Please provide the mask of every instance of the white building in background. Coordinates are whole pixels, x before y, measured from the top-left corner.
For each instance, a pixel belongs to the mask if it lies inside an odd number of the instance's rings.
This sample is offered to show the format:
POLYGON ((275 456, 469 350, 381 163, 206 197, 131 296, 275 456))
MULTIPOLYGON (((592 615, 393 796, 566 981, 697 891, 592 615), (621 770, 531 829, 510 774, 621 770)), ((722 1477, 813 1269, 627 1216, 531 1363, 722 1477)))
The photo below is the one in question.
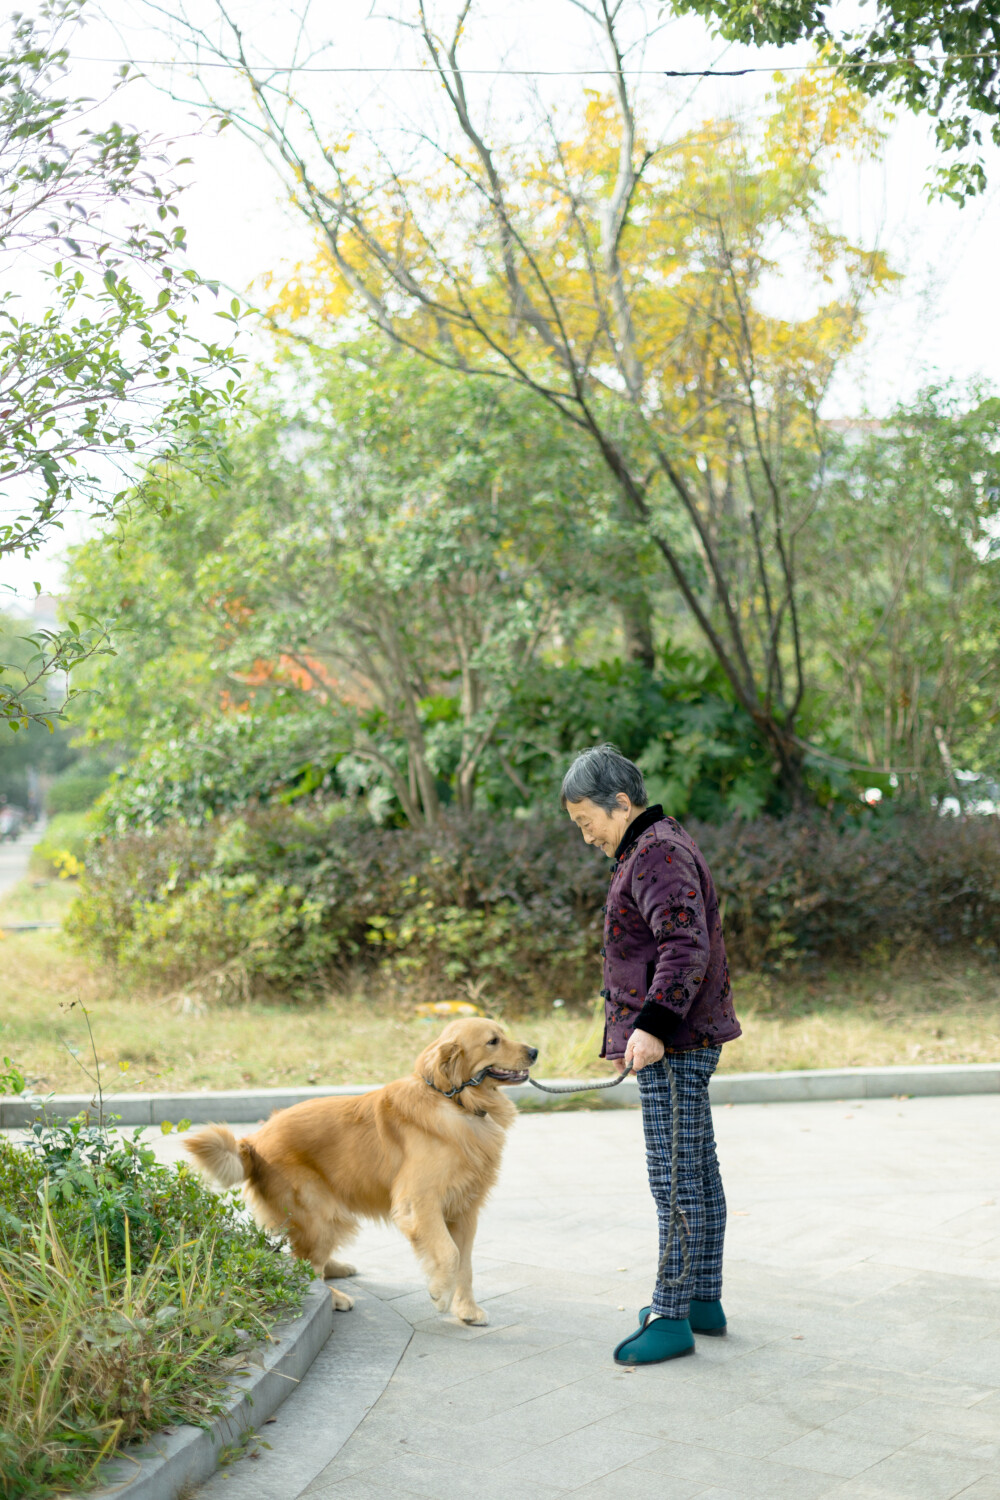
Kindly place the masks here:
POLYGON ((31 602, 30 617, 33 625, 46 629, 54 629, 58 624, 58 606, 59 602, 56 596, 45 593, 40 593, 31 602))

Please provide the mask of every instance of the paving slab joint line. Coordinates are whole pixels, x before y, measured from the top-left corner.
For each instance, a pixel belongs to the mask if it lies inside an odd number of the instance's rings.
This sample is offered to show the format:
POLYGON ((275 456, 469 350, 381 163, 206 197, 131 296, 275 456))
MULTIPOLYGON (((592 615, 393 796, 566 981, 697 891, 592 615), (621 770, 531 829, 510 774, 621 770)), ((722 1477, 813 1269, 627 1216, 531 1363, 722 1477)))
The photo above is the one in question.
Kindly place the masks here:
POLYGON ((206 1428, 184 1424, 171 1433, 159 1433, 105 1465, 101 1470, 102 1488, 87 1492, 86 1500, 111 1500, 111 1496, 132 1500, 173 1500, 208 1479, 217 1469, 221 1452, 237 1443, 244 1433, 256 1431, 296 1389, 329 1338, 335 1322, 329 1286, 318 1281, 308 1288, 300 1316, 275 1326, 271 1341, 254 1353, 263 1364, 231 1381, 223 1408, 206 1428))
MULTIPOLYGON (((709 1088, 713 1104, 801 1102, 848 1099, 946 1096, 1000 1093, 1000 1062, 979 1064, 867 1067, 763 1073, 726 1073, 714 1075, 709 1088)), ((193 1125, 215 1121, 253 1121, 300 1102, 323 1097, 353 1097, 373 1091, 378 1085, 356 1084, 324 1087, 166 1093, 140 1093, 105 1097, 105 1110, 119 1116, 122 1126, 155 1126, 187 1118, 193 1125)), ((0 1099, 0 1128, 25 1128, 41 1114, 65 1119, 93 1106, 90 1095, 51 1095, 0 1099)), ((638 1081, 632 1076, 617 1088, 587 1095, 582 1102, 614 1107, 638 1105, 638 1081)), ((504 1090, 514 1102, 538 1108, 566 1107, 566 1096, 546 1095, 523 1083, 504 1090)), ((542 1083, 577 1086, 584 1092, 591 1080, 543 1079, 542 1083)))

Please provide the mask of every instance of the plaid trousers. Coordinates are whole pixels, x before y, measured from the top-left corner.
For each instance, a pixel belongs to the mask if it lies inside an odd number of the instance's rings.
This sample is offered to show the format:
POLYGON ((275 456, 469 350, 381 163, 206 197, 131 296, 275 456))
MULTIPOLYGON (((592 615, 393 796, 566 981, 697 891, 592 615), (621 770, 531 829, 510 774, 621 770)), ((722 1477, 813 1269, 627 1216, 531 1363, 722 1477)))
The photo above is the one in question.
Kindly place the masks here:
MULTIPOLYGON (((680 1136, 678 1160, 678 1204, 687 1221, 691 1251, 691 1272, 682 1284, 668 1287, 663 1280, 679 1276, 682 1268, 681 1235, 676 1235, 663 1279, 659 1279, 651 1303, 653 1311, 668 1318, 687 1318, 691 1298, 712 1302, 721 1296, 723 1248, 726 1220, 726 1202, 718 1164, 708 1091, 709 1080, 717 1065, 721 1046, 679 1051, 667 1057, 678 1091, 680 1111, 680 1136)), ((649 1181, 659 1220, 660 1258, 665 1250, 670 1195, 671 1123, 670 1082, 663 1061, 643 1067, 637 1074, 644 1130, 649 1181)))

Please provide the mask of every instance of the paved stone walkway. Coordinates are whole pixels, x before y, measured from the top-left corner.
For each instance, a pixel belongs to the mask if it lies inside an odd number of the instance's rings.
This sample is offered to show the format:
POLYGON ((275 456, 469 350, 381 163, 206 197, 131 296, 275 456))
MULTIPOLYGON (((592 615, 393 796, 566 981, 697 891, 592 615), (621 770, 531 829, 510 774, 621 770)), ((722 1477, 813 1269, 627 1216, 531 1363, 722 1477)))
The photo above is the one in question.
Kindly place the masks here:
MULTIPOLYGON (((435 1316, 408 1246, 391 1228, 367 1227, 352 1251, 365 1290, 387 1301, 413 1325, 413 1336, 384 1394, 334 1460, 301 1493, 317 1500, 369 1500, 415 1496, 455 1500, 494 1494, 534 1500, 571 1494, 578 1500, 728 1500, 749 1495, 775 1500, 1000 1500, 1000 1097, 728 1107, 715 1111, 720 1155, 731 1207, 725 1300, 731 1331, 727 1340, 700 1339, 695 1357, 635 1372, 618 1371, 609 1358, 614 1344, 635 1326, 634 1310, 649 1297, 654 1261, 652 1208, 645 1179, 640 1120, 634 1110, 522 1116, 512 1133, 500 1186, 483 1221, 476 1246, 477 1296, 492 1316, 489 1328, 471 1329, 435 1316)), ((280 1455, 282 1418, 266 1434, 280 1455)))

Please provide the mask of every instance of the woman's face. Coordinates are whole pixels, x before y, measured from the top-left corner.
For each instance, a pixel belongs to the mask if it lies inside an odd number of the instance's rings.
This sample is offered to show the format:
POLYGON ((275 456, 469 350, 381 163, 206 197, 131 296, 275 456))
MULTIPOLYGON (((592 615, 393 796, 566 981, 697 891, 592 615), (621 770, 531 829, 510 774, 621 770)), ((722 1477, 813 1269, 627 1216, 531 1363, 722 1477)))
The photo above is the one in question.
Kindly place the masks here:
POLYGON ((609 814, 588 798, 575 802, 566 802, 567 811, 571 819, 581 831, 587 844, 598 846, 609 858, 613 856, 635 814, 630 800, 626 794, 619 792, 617 800, 619 805, 614 812, 609 814))

